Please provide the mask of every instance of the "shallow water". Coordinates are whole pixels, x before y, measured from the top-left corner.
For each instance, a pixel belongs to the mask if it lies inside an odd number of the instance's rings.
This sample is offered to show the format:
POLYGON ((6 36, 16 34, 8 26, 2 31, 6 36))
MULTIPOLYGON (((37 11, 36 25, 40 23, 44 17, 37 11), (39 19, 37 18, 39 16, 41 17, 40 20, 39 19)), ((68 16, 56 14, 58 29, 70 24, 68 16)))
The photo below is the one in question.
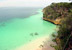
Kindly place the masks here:
POLYGON ((35 10, 32 12, 30 12, 34 14, 34 15, 29 15, 29 17, 25 18, 23 18, 23 16, 28 15, 27 12, 25 15, 21 14, 15 15, 17 14, 13 15, 16 16, 20 15, 19 16, 21 15, 22 17, 22 18, 15 17, 14 19, 14 17, 10 18, 9 17, 5 20, 8 20, 5 22, 4 20, 3 23, 1 19, 0 28, 0 50, 11 50, 15 48, 24 44, 26 44, 30 42, 31 42, 31 41, 43 36, 47 36, 48 34, 48 36, 52 34, 53 31, 54 33, 54 29, 57 27, 55 25, 49 22, 45 21, 42 19, 43 15, 42 11, 40 10, 42 9, 37 9, 35 10), (35 14, 33 13, 37 13, 35 14))

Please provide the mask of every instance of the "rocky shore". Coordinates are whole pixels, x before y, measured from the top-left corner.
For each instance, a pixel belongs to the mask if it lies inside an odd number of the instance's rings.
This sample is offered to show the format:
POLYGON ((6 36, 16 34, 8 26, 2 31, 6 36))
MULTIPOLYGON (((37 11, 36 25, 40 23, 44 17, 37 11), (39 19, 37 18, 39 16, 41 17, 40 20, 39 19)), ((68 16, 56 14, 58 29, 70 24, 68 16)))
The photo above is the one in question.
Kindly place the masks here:
POLYGON ((57 25, 61 24, 60 21, 60 19, 53 20, 45 18, 43 18, 43 20, 48 21, 52 23, 57 25))

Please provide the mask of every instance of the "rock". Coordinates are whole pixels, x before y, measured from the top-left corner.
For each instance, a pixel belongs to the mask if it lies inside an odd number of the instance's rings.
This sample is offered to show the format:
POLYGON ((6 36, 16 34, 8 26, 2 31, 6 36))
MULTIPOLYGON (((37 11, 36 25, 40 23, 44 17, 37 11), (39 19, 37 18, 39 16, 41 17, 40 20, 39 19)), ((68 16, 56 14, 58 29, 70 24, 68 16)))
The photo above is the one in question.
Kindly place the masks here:
POLYGON ((38 35, 38 33, 35 33, 35 35, 38 35))

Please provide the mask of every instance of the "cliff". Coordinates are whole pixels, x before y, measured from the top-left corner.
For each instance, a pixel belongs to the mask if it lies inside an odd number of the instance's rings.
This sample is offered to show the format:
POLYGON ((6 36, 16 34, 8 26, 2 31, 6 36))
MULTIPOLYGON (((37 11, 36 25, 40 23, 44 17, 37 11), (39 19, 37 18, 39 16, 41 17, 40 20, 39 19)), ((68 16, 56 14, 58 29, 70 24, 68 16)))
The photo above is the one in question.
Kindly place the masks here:
POLYGON ((44 20, 49 21, 60 26, 58 28, 60 29, 57 31, 58 35, 54 37, 56 38, 52 40, 57 43, 57 45, 53 47, 57 50, 72 50, 72 3, 68 3, 64 2, 66 3, 52 3, 52 4, 48 6, 43 9, 43 18, 44 20))
POLYGON ((47 21, 49 21, 55 24, 61 24, 61 19, 65 19, 63 18, 66 17, 69 13, 70 12, 72 11, 72 6, 71 5, 72 3, 52 3, 52 4, 48 6, 43 9, 43 19, 47 21))

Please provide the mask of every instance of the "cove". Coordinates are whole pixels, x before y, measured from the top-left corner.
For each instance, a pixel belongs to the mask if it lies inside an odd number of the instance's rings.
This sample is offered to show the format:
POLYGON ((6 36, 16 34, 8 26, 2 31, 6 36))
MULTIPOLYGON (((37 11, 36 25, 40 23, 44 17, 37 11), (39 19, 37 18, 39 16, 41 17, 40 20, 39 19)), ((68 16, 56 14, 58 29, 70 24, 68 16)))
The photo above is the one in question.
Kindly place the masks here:
MULTIPOLYGON (((57 26, 49 22, 43 20, 42 18, 43 16, 42 9, 39 9, 37 12, 36 10, 37 14, 32 15, 27 18, 19 19, 21 18, 15 18, 8 21, 3 24, 4 23, 0 23, 0 50, 11 50, 17 47, 23 45, 21 44, 25 44, 30 43, 30 42, 43 36, 48 36, 52 34, 52 32, 56 31, 54 30, 56 27, 57 26), (37 34, 39 35, 34 35, 37 34), (32 34, 32 35, 31 36, 31 34, 32 34)), ((27 13, 26 15, 28 15, 27 13)))

